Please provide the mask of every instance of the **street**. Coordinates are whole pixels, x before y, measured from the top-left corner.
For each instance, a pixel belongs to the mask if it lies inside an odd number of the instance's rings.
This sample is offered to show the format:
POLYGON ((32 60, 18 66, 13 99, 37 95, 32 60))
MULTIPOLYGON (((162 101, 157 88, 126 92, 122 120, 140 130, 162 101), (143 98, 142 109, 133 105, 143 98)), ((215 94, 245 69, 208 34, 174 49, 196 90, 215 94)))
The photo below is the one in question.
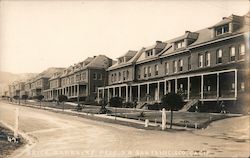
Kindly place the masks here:
POLYGON ((0 121, 8 124, 14 127, 15 113, 15 108, 19 106, 19 127, 20 131, 28 135, 30 138, 31 143, 13 153, 13 157, 21 157, 25 158, 36 157, 140 157, 167 157, 188 157, 192 156, 209 157, 249 157, 249 115, 247 116, 226 119, 212 123, 208 128, 203 130, 179 131, 158 131, 138 129, 130 127, 114 124, 94 121, 74 116, 37 109, 4 103, 0 101, 0 121))

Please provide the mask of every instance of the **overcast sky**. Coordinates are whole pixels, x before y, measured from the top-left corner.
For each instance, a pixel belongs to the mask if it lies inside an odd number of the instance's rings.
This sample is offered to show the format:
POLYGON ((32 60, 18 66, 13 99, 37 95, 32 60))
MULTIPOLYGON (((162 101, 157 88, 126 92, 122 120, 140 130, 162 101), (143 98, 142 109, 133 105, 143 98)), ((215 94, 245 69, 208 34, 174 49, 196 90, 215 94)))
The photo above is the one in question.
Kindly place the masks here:
POLYGON ((138 50, 142 47, 153 45, 156 40, 164 41, 184 34, 185 30, 196 31, 211 26, 219 21, 224 17, 232 14, 243 15, 249 11, 249 4, 248 0, 207 1, 198 0, 192 1, 176 1, 172 0, 158 1, 152 1, 126 0, 117 2, 113 1, 38 1, 0 1, 0 70, 16 73, 33 72, 38 73, 49 67, 66 67, 83 60, 89 56, 103 54, 114 59, 130 50, 138 50))

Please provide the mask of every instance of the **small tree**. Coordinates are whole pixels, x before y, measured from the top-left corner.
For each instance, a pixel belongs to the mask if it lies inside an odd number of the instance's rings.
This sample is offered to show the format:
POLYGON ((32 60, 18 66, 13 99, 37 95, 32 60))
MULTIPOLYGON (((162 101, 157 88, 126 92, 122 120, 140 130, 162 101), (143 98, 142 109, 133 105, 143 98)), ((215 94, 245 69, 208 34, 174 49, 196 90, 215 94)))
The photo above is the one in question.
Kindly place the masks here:
POLYGON ((118 107, 122 106, 122 103, 123 99, 119 97, 114 97, 110 99, 110 106, 113 107, 118 107))
POLYGON ((58 98, 58 102, 63 103, 63 111, 64 109, 64 104, 68 99, 69 98, 65 95, 59 95, 58 98))
MULTIPOLYGON (((20 102, 20 97, 17 95, 16 95, 12 97, 16 100, 19 100, 20 102)), ((17 101, 16 102, 17 104, 17 101)))
POLYGON ((180 110, 183 106, 183 101, 181 95, 174 93, 169 93, 165 95, 164 95, 161 100, 162 104, 162 107, 170 110, 171 112, 171 117, 170 128, 172 128, 173 116, 173 111, 175 111, 180 110))
POLYGON ((38 95, 35 97, 40 103, 40 109, 41 107, 41 103, 44 97, 43 95, 38 95))
POLYGON ((28 99, 28 95, 22 95, 22 98, 25 102, 26 105, 26 100, 28 99))

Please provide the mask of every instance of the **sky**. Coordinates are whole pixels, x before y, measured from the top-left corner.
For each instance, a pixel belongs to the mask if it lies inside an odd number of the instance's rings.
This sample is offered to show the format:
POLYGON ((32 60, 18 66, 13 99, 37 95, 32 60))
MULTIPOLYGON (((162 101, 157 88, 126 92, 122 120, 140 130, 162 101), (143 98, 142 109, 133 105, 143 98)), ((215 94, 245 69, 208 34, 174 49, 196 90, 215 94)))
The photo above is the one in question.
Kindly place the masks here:
POLYGON ((186 30, 191 31, 196 31, 213 25, 218 22, 224 17, 230 16, 231 14, 242 15, 246 14, 249 10, 249 0, 225 0, 209 1, 195 0, 191 1, 179 0, 159 0, 155 1, 147 0, 122 0, 117 2, 111 0, 107 1, 84 1, 76 0, 72 1, 64 0, 45 1, 39 0, 34 1, 28 0, 19 1, 11 0, 2 0, 0 3, 0 71, 5 71, 15 73, 38 73, 50 67, 67 67, 84 60, 88 57, 95 56, 101 54, 114 59, 124 54, 129 50, 138 50, 144 47, 153 45, 157 40, 164 41, 183 35, 186 30))

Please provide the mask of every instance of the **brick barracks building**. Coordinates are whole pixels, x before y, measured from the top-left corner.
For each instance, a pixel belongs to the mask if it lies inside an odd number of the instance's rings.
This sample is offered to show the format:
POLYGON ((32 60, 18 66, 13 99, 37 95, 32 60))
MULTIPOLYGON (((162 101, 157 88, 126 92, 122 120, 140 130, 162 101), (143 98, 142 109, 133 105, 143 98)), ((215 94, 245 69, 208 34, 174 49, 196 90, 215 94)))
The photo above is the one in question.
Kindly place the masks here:
POLYGON ((189 31, 185 31, 183 35, 166 41, 157 41, 152 46, 144 47, 137 51, 130 50, 123 55, 119 57, 117 62, 103 55, 88 58, 83 61, 64 69, 59 69, 50 75, 41 75, 29 80, 25 82, 15 82, 19 85, 9 85, 9 94, 16 95, 26 94, 31 97, 35 95, 41 94, 45 96, 45 100, 49 101, 56 100, 60 94, 68 96, 69 101, 96 102, 103 100, 109 101, 111 97, 118 96, 123 98, 125 102, 138 102, 137 108, 141 108, 147 103, 151 104, 160 102, 162 96, 167 93, 172 92, 181 94, 186 103, 185 108, 188 109, 199 102, 201 108, 204 107, 210 108, 212 112, 214 107, 223 101, 229 107, 234 110, 242 110, 243 104, 249 102, 249 89, 250 85, 249 80, 249 42, 250 12, 243 16, 232 15, 224 18, 216 24, 204 29, 193 32, 189 31))

